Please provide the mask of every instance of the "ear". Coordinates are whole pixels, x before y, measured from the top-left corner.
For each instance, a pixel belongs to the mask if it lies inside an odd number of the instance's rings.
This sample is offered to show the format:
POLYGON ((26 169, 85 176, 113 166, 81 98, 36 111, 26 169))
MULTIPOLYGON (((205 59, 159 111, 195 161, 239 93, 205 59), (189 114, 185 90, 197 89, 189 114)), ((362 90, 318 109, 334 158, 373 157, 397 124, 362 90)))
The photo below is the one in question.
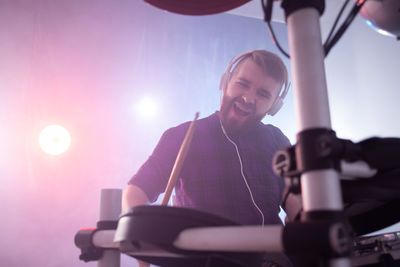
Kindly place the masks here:
POLYGON ((283 101, 287 94, 289 90, 291 83, 286 80, 284 83, 284 88, 283 92, 279 95, 269 110, 267 114, 271 115, 272 116, 276 114, 282 107, 284 103, 283 101))
POLYGON ((224 73, 223 73, 221 77, 219 89, 220 89, 223 93, 226 88, 230 79, 231 74, 230 72, 226 72, 224 73))
POLYGON ((280 95, 279 97, 278 95, 278 97, 275 101, 271 107, 268 112, 268 114, 272 116, 276 114, 281 108, 283 105, 283 100, 280 95))

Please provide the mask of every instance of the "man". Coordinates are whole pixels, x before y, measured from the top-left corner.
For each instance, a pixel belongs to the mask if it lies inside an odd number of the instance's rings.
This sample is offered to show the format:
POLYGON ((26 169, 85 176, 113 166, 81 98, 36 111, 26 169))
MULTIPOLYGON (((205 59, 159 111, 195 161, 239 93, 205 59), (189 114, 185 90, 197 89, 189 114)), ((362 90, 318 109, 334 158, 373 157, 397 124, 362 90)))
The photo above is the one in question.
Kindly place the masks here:
MULTIPOLYGON (((288 74, 285 66, 279 56, 264 50, 256 50, 247 52, 235 58, 228 67, 221 80, 220 88, 223 94, 220 110, 208 117, 198 120, 190 147, 175 187, 176 201, 177 205, 196 209, 215 214, 245 225, 266 224, 280 224, 279 206, 284 185, 282 180, 275 176, 272 170, 272 157, 277 150, 291 144, 279 129, 271 125, 265 125, 260 121, 268 114, 275 114, 282 104, 282 99, 286 95, 288 74), (285 87, 282 94, 281 87, 285 87)), ((185 134, 189 126, 188 122, 168 130, 164 133, 152 154, 130 181, 123 195, 123 210, 133 206, 154 202, 160 193, 164 192, 174 163, 185 134)))

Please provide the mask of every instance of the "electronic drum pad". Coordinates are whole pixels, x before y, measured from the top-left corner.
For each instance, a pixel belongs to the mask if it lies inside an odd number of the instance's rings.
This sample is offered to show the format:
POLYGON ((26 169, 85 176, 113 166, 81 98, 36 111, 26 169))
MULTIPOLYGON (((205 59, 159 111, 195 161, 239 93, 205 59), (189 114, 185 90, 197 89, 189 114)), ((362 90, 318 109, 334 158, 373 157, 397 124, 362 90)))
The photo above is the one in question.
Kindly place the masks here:
MULTIPOLYGON (((398 212, 400 205, 400 138, 370 138, 356 144, 352 144, 342 150, 349 150, 343 152, 343 160, 350 163, 353 162, 362 161, 368 164, 370 168, 377 170, 377 172, 373 177, 365 178, 352 177, 352 179, 341 179, 342 196, 344 205, 344 214, 348 219, 352 228, 353 233, 357 236, 371 233, 392 225, 400 221, 400 212, 398 212)), ((284 191, 291 191, 282 204, 283 208, 290 213, 290 221, 298 221, 302 210, 302 205, 298 194, 287 186, 284 191)))
POLYGON ((349 219, 353 232, 358 236, 377 231, 394 224, 400 221, 400 214, 399 210, 400 204, 400 138, 370 138, 358 143, 359 149, 359 160, 365 161, 370 167, 379 170, 374 176, 368 179, 362 178, 354 180, 341 180, 343 201, 345 205, 345 214, 349 219))
POLYGON ((223 267, 255 266, 260 267, 264 253, 234 253, 206 251, 192 251, 179 249, 173 246, 174 241, 180 232, 188 228, 199 227, 233 226, 238 224, 224 218, 211 214, 191 209, 179 207, 157 206, 136 206, 120 216, 114 242, 120 242, 120 250, 124 253, 146 262, 160 266, 180 266, 185 267, 189 266, 194 267, 214 266, 223 267), (154 255, 147 253, 152 251, 162 251, 165 253, 154 253, 154 255))

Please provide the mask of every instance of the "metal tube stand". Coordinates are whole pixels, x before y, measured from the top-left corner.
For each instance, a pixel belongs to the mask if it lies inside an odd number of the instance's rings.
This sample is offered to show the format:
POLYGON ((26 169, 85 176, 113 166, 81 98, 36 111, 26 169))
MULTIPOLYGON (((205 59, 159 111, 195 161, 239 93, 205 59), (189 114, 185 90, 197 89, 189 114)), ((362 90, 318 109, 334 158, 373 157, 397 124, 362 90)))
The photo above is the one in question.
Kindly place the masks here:
MULTIPOLYGON (((118 221, 119 216, 121 212, 121 207, 122 189, 101 189, 100 210, 99 222, 115 221, 118 221)), ((103 251, 103 256, 98 262, 98 267, 120 267, 120 251, 115 249, 107 249, 103 251)))
MULTIPOLYGON (((293 79, 296 116, 299 132, 298 139, 302 137, 302 132, 317 129, 322 129, 331 130, 331 125, 324 64, 324 53, 322 44, 319 19, 320 15, 319 11, 315 8, 309 5, 309 1, 295 1, 289 0, 285 3, 299 5, 299 2, 304 2, 305 7, 297 8, 287 15, 287 20, 289 43, 291 58, 291 66, 293 79)), ((306 213, 317 211, 341 211, 343 207, 339 177, 338 172, 333 168, 323 169, 313 169, 303 172, 301 177, 302 199, 304 211, 306 213)), ((315 149, 309 146, 300 146, 296 146, 296 158, 297 162, 303 162, 303 155, 315 153, 315 149)), ((329 259, 330 266, 340 267, 351 266, 349 257, 329 259)))

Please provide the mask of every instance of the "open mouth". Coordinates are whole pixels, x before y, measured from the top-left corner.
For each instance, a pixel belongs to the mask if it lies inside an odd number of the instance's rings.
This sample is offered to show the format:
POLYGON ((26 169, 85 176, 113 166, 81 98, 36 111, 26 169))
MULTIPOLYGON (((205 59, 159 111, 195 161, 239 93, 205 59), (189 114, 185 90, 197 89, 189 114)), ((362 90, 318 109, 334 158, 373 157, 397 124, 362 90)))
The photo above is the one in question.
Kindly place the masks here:
POLYGON ((234 103, 233 106, 233 108, 236 114, 238 114, 240 116, 244 117, 249 115, 252 114, 252 110, 251 110, 247 108, 241 107, 241 106, 237 104, 239 103, 234 103))

